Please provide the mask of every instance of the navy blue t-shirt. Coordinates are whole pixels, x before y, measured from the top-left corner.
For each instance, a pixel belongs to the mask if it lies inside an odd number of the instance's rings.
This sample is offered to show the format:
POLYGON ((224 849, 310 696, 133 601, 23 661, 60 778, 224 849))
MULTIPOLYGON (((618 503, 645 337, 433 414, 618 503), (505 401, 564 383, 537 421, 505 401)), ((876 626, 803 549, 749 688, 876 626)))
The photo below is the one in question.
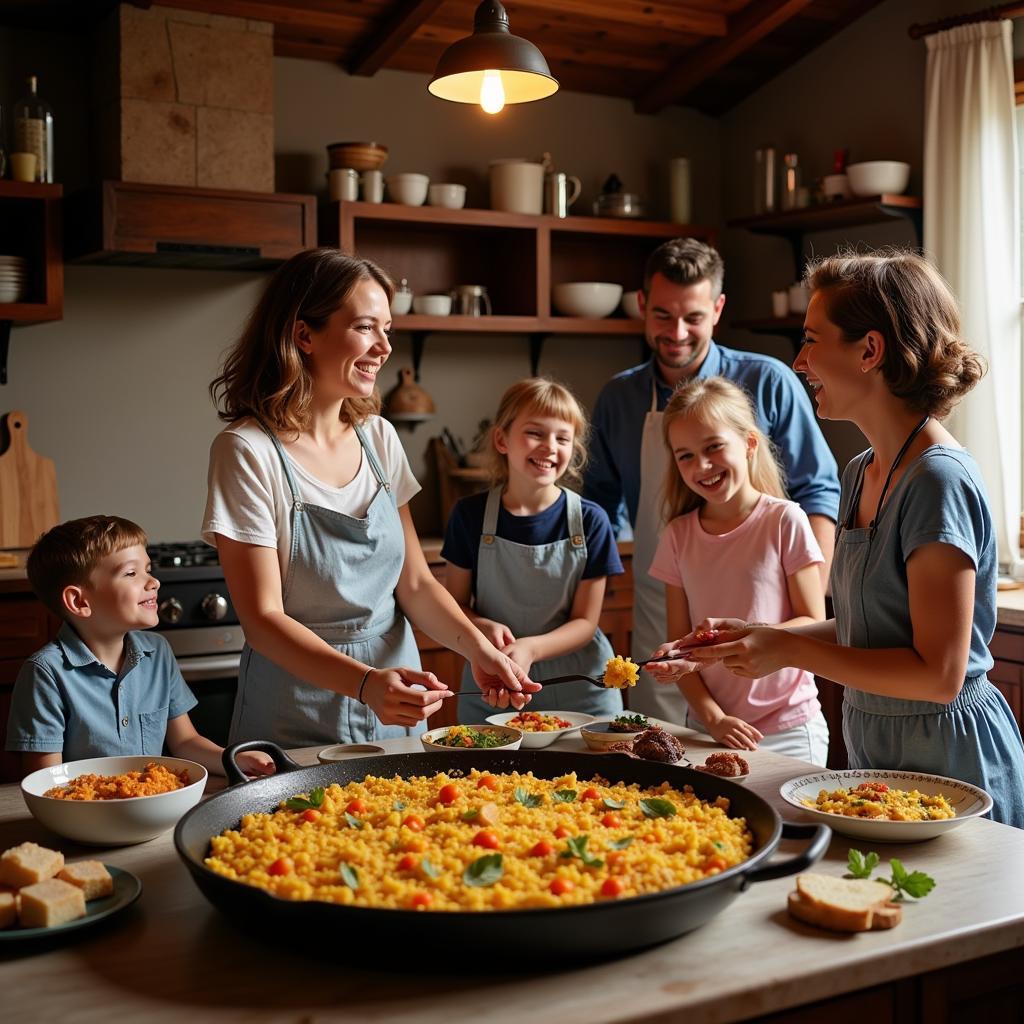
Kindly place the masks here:
MULTIPOLYGON (((441 554, 444 559, 461 568, 472 570, 474 594, 475 592, 479 547, 488 492, 482 492, 459 500, 453 509, 448 522, 441 554)), ((500 505, 496 535, 513 543, 535 546, 569 538, 566 510, 566 499, 564 491, 549 508, 534 516, 514 516, 500 505)), ((583 526, 587 550, 587 559, 582 578, 589 579, 624 573, 607 514, 598 504, 581 498, 583 526)))

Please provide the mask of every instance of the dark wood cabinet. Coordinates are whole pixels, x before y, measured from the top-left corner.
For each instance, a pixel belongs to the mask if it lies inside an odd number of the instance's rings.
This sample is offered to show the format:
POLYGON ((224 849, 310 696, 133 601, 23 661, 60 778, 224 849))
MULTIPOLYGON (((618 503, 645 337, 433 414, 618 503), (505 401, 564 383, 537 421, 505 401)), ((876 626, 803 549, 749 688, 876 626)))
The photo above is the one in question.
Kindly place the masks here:
POLYGON ((1020 728, 1024 731, 1024 629, 1001 625, 997 629, 989 646, 995 662, 989 673, 989 678, 1005 697, 1020 728))

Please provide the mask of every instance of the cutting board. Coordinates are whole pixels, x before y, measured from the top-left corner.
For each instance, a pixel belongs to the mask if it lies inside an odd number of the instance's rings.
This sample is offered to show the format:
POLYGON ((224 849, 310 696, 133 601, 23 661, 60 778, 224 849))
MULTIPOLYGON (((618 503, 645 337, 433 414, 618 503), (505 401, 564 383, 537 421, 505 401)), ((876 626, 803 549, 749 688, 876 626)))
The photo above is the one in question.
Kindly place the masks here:
POLYGON ((3 417, 0 437, 4 446, 0 454, 0 548, 26 548, 34 544, 41 534, 57 524, 59 519, 55 463, 31 450, 28 440, 28 417, 22 411, 12 411, 3 417))

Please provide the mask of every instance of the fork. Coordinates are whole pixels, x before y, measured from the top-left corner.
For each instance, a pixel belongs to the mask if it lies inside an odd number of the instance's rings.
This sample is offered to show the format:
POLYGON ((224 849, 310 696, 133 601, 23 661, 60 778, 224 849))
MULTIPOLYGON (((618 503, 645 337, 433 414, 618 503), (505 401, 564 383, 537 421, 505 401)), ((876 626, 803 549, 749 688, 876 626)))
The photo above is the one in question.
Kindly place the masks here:
MULTIPOLYGON (((562 676, 557 676, 543 681, 542 685, 546 687, 551 685, 574 681, 585 681, 602 689, 607 689, 602 677, 595 677, 583 674, 570 674, 562 676)), ((671 654, 634 663, 638 669, 652 663, 665 662, 678 660, 689 652, 683 651, 676 651, 671 654)))

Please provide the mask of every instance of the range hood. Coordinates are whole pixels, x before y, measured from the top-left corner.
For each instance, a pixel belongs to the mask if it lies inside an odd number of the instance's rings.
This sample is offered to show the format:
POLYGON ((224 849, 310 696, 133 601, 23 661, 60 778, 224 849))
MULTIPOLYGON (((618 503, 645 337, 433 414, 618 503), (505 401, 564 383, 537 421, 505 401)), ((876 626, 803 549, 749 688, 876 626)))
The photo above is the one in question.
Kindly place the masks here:
POLYGON ((312 195, 250 192, 107 181, 65 199, 65 258, 67 262, 239 270, 266 269, 316 244, 316 200, 312 195))

